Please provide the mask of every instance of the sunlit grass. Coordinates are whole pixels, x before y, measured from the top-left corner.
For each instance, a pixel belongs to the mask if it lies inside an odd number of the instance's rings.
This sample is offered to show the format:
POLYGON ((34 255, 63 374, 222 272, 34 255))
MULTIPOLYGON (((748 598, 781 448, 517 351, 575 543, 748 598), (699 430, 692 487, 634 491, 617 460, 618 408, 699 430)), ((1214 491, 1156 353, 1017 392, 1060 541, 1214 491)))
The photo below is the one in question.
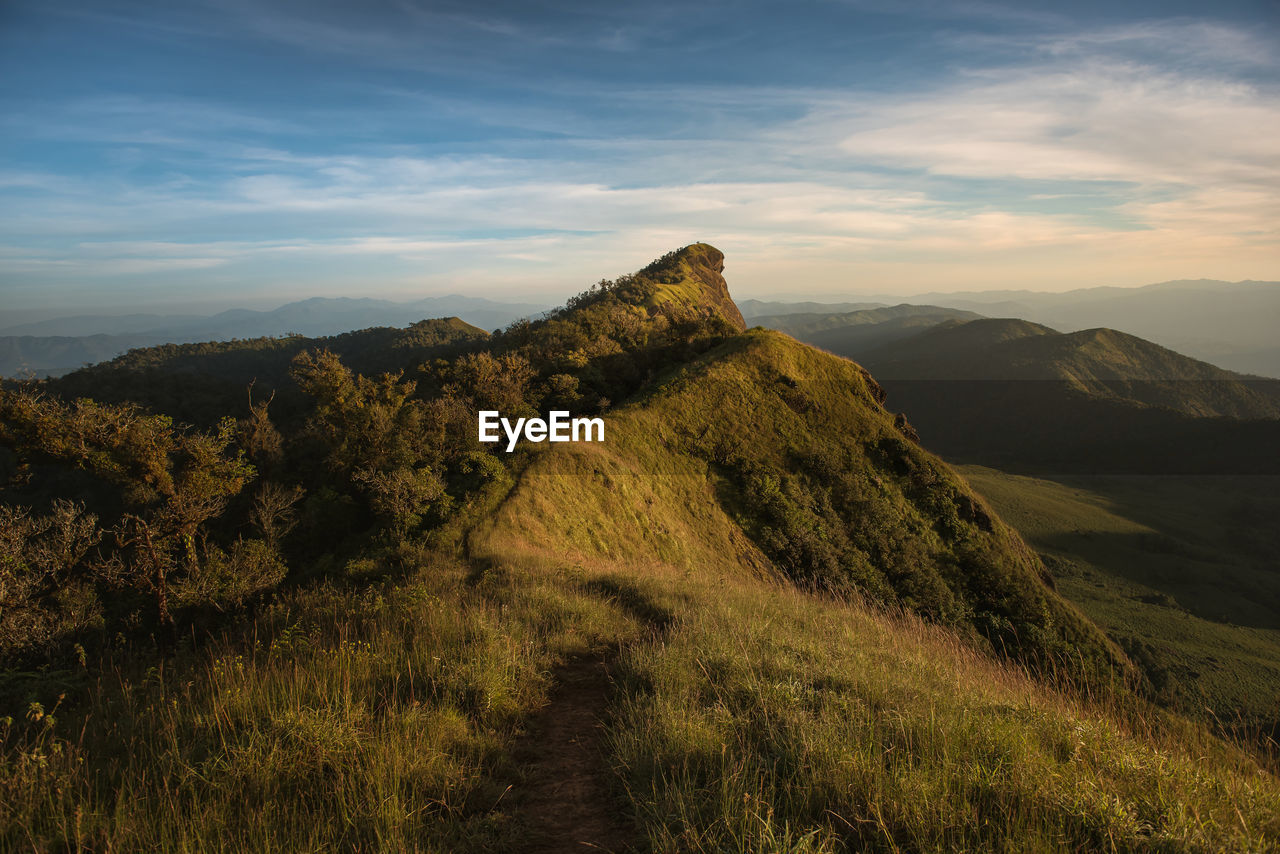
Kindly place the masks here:
POLYGON ((518 773, 507 753, 523 722, 544 703, 550 669, 558 657, 615 638, 628 620, 594 598, 537 584, 468 586, 462 566, 427 567, 415 581, 358 593, 324 588, 284 598, 242 630, 172 659, 164 668, 138 671, 104 662, 86 707, 53 719, 16 721, 5 730, 7 753, 0 782, 0 824, 8 847, 82 845, 123 850, 166 848, 199 850, 447 850, 503 848, 514 833, 507 813, 495 808, 518 773))
MULTIPOLYGON (((709 460, 680 450, 698 425, 678 380, 665 408, 638 406, 612 424, 612 444, 540 450, 432 542, 403 550, 422 559, 381 581, 374 556, 359 577, 294 589, 209 636, 194 635, 173 649, 113 647, 65 679, 44 673, 34 704, 6 710, 0 771, 0 849, 63 850, 504 851, 516 847, 528 829, 517 791, 530 776, 517 758, 519 739, 546 703, 557 665, 586 652, 609 660, 614 683, 605 723, 611 776, 600 787, 636 820, 638 849, 675 852, 913 851, 1269 851, 1280 847, 1280 782, 1242 752, 1127 692, 1119 680, 1047 683, 980 650, 978 638, 855 598, 805 592, 785 582, 744 530, 709 460)), ((800 376, 812 356, 768 335, 752 357, 800 376)), ((1027 550, 1000 524, 991 540, 1021 561, 1005 581, 1038 585, 1027 550)), ((722 363, 717 413, 739 404, 753 376, 722 363)), ((750 448, 761 426, 735 423, 722 444, 750 448)), ((854 369, 820 362, 847 389, 870 394, 854 369)), ((1086 627, 1075 636, 1096 646, 1095 630, 1059 602, 1058 616, 1086 627)), ((778 407, 775 435, 800 422, 778 407)), ((837 414, 819 398, 815 409, 833 422, 837 414)), ((881 412, 875 435, 893 430, 881 412)), ((938 480, 960 489, 939 467, 938 480)))
POLYGON ((1280 833, 1280 785, 1241 753, 1150 708, 1115 709, 1049 690, 1027 676, 975 654, 957 639, 911 618, 876 615, 859 605, 832 603, 777 588, 744 584, 701 591, 698 609, 681 610, 662 642, 632 647, 617 670, 623 690, 611 736, 615 760, 656 851, 788 850, 802 843, 816 850, 952 851, 1105 850, 1238 851, 1270 850, 1280 833))
MULTIPOLYGON (((942 629, 855 603, 825 599, 721 567, 619 564, 573 551, 531 560, 495 558, 479 580, 448 564, 424 568, 421 577, 357 594, 326 587, 283 599, 237 632, 151 672, 105 668, 85 712, 15 722, 8 728, 1 817, 6 847, 100 848, 486 851, 514 846, 522 828, 502 800, 522 776, 509 751, 528 717, 543 704, 554 663, 570 653, 623 646, 612 667, 616 685, 608 722, 609 759, 649 846, 658 851, 1037 851, 1041 850, 1264 851, 1280 840, 1280 785, 1240 753, 1194 728, 1129 699, 1089 700, 1050 690, 1018 669, 994 662, 942 629)), ((504 530, 487 542, 499 551, 504 530)))

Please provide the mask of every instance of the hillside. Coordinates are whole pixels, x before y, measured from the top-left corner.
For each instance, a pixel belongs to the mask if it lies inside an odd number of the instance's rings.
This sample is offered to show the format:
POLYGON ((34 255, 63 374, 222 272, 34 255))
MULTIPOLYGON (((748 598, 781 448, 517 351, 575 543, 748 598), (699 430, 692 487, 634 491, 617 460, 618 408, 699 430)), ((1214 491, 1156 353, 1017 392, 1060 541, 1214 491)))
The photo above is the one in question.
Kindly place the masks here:
POLYGON ((733 520, 755 546, 746 552, 722 546, 735 540, 725 533, 714 538, 720 557, 762 567, 811 589, 858 594, 929 617, 1030 661, 1048 662, 1062 656, 1076 657, 1101 672, 1120 665, 1101 636, 1044 586, 1038 561, 945 465, 910 442, 878 400, 879 389, 858 366, 800 345, 774 332, 755 332, 732 339, 645 394, 639 403, 613 412, 608 450, 588 445, 528 467, 520 480, 558 506, 552 530, 541 532, 531 515, 521 515, 522 536, 554 543, 567 535, 587 554, 658 558, 680 552, 680 541, 663 538, 664 525, 639 526, 635 505, 605 501, 608 490, 640 489, 645 506, 687 506, 689 496, 653 495, 648 480, 672 471, 700 472, 703 511, 733 520), (597 506, 584 501, 595 481, 608 485, 597 506), (590 516, 580 520, 572 511, 576 505, 590 516))
POLYGON ((862 361, 884 380, 1035 381, 1065 383, 1072 391, 1164 408, 1195 416, 1247 418, 1280 418, 1280 381, 1242 376, 1190 358, 1137 337, 1109 329, 1093 329, 1063 334, 1029 321, 993 318, 970 321, 949 321, 916 335, 862 354, 862 361))
POLYGON ((480 298, 453 296, 426 298, 404 303, 385 300, 316 298, 290 303, 269 311, 234 309, 211 316, 181 315, 83 315, 29 323, 0 329, 0 377, 34 377, 59 376, 77 369, 113 359, 135 349, 174 344, 196 344, 273 337, 332 337, 354 330, 375 327, 405 328, 425 318, 454 316, 487 331, 542 311, 545 305, 502 303, 480 298))
MULTIPOLYGON (((1228 816, 1234 802, 1254 804, 1268 823, 1276 819, 1273 782, 1199 732, 1153 712, 1082 701, 974 654, 958 637, 911 618, 780 586, 730 515, 716 509, 714 475, 696 458, 637 475, 627 458, 650 447, 677 395, 628 410, 624 453, 549 453, 533 461, 493 518, 474 532, 471 545, 480 562, 479 582, 497 596, 524 599, 529 585, 544 586, 537 600, 564 603, 565 591, 578 591, 633 620, 624 638, 596 636, 595 608, 579 605, 571 634, 581 636, 612 675, 613 695, 600 709, 608 724, 600 746, 617 778, 613 795, 574 804, 569 818, 607 829, 593 840, 618 840, 636 834, 657 851, 1061 850, 1141 850, 1153 841, 1172 851, 1271 844, 1257 837, 1250 841, 1213 819, 1194 828, 1175 817, 1179 798, 1196 799, 1201 816, 1228 816), (1237 769, 1216 778, 1229 794, 1212 806, 1192 779, 1204 767, 1237 769), (605 821, 626 803, 625 821, 605 821)), ((572 654, 558 672, 565 678, 584 678, 572 654)), ((520 803, 545 809, 544 800, 526 791, 520 803)), ((554 820, 534 826, 564 831, 554 820)), ((565 713, 553 694, 550 712, 565 713)))
POLYGON ((952 319, 975 319, 980 316, 969 312, 930 306, 902 304, 897 306, 872 308, 848 312, 819 312, 757 316, 751 318, 751 323, 784 332, 807 343, 836 354, 857 360, 865 353, 878 347, 913 335, 925 329, 952 319))
POLYGON ((1280 734, 1280 716, 1274 702, 1280 687, 1280 583, 1274 557, 1280 549, 1280 531, 1264 523, 1280 512, 1280 485, 1275 477, 1071 477, 1054 481, 1005 474, 992 469, 965 467, 962 474, 1044 556, 1058 589, 1117 640, 1143 668, 1164 700, 1190 715, 1210 719, 1215 715, 1229 726, 1274 737, 1280 734))
POLYGON ((0 532, 7 550, 0 604, 0 847, 66 849, 560 851, 587 845, 614 851, 1272 850, 1280 839, 1280 785, 1266 760, 1148 702, 1153 690, 1115 644, 1058 593, 1037 554, 945 463, 920 447, 864 368, 775 332, 743 329, 715 248, 697 243, 576 297, 564 308, 489 336, 451 320, 424 327, 422 347, 382 347, 380 330, 299 350, 289 361, 291 411, 260 400, 196 427, 173 422, 160 379, 219 375, 228 384, 281 363, 287 343, 140 354, 112 369, 121 403, 69 398, 51 382, 0 390, 0 532), (523 443, 512 454, 476 439, 478 409, 528 416, 561 406, 605 420, 603 443, 523 443), (126 389, 149 389, 148 409, 127 401, 126 389))
POLYGON ((1280 376, 1280 360, 1275 342, 1273 319, 1280 313, 1280 283, 1257 281, 1228 282, 1202 279, 1160 283, 1136 288, 1101 287, 1080 289, 1063 293, 1042 293, 1023 291, 923 294, 913 300, 969 310, 989 316, 1015 316, 1029 319, 1062 330, 1074 331, 1103 327, 1116 329, 1233 370, 1275 378, 1280 376))
POLYGON ((406 328, 373 328, 313 339, 299 335, 186 344, 169 344, 135 349, 104 363, 82 368, 44 383, 47 389, 64 398, 90 397, 103 402, 137 402, 186 422, 207 427, 229 413, 241 413, 250 388, 260 401, 275 396, 277 418, 300 410, 306 406, 290 373, 295 359, 304 352, 330 350, 357 372, 371 376, 398 370, 418 374, 421 366, 437 358, 451 358, 482 345, 490 334, 457 318, 425 319, 406 328))

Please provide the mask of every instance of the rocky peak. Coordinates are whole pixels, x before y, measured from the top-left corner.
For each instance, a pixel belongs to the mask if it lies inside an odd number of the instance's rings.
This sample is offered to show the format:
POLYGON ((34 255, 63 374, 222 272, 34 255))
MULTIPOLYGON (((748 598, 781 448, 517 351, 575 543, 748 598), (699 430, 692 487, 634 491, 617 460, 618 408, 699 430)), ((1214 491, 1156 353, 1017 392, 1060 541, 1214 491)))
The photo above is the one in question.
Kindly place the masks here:
POLYGON ((723 252, 709 244, 695 243, 670 253, 642 270, 640 275, 650 279, 659 286, 648 302, 653 306, 668 303, 687 306, 709 306, 718 311, 739 330, 746 330, 746 323, 740 311, 730 296, 726 280, 722 274, 725 267, 723 252))

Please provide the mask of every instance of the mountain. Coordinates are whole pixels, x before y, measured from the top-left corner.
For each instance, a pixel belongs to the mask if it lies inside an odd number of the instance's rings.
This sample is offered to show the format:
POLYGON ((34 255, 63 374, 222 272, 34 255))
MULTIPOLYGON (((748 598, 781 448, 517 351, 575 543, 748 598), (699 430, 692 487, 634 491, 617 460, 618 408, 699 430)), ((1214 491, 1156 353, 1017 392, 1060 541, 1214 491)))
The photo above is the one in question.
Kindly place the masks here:
POLYGON ((796 302, 774 301, 764 301, 753 299, 746 299, 738 303, 745 318, 752 321, 755 326, 757 318, 799 314, 816 314, 845 313, 885 307, 887 303, 878 301, 849 302, 832 304, 809 301, 796 302))
POLYGON ((1194 416, 1246 418, 1280 418, 1280 381, 1243 376, 1191 358, 1137 337, 1109 329, 1093 329, 1063 334, 1041 325, 1014 319, 986 319, 970 321, 948 321, 911 338, 899 340, 864 354, 863 361, 883 380, 1029 381, 1059 382, 1080 393, 1162 407, 1194 416))
POLYGON ((993 850, 1270 850, 1280 838, 1280 786, 1259 753, 1154 704, 1148 676, 1061 594, 1039 556, 948 464, 920 446, 865 368, 774 331, 744 328, 714 247, 697 243, 571 299, 565 307, 489 335, 453 319, 406 330, 368 330, 305 346, 294 338, 155 348, 79 374, 83 388, 118 394, 119 402, 86 399, 61 381, 0 389, 0 528, 8 559, 0 563, 0 709, 6 709, 0 794, 0 847, 282 850, 649 850, 686 851, 993 850), (524 420, 561 408, 602 421, 600 441, 488 443, 476 431, 480 409, 524 420), (280 395, 217 415, 216 394, 197 426, 173 421, 206 377, 237 386, 251 373, 277 371, 280 395))
POLYGON ((76 315, 26 323, 0 328, 0 336, 29 337, 86 337, 96 335, 120 336, 143 333, 165 328, 179 328, 208 320, 207 316, 194 314, 168 315, 138 313, 127 315, 76 315))
MULTIPOLYGON (((909 298, 910 303, 951 308, 993 317, 1019 317, 1065 331, 1079 331, 1092 328, 1113 328, 1231 370, 1275 378, 1280 377, 1280 348, 1274 336, 1274 318, 1280 316, 1280 282, 1262 281, 1231 282, 1200 279, 1171 281, 1140 287, 1097 287, 1054 293, 1019 290, 920 293, 909 298)), ((863 302, 801 303, 743 301, 743 310, 748 319, 797 313, 837 314, 901 302, 901 296, 870 295, 855 298, 863 302)))
POLYGON ((96 334, 79 337, 57 336, 0 336, 0 376, 25 379, 57 376, 84 366, 107 360, 131 349, 161 343, 169 336, 144 334, 117 335, 96 334))
POLYGON ((1100 327, 1114 328, 1235 371, 1280 378, 1280 348, 1276 344, 1274 319, 1280 316, 1280 282, 1228 282, 1202 279, 1161 283, 1137 288, 1090 288, 1055 294, 1026 291, 988 292, 919 295, 912 300, 974 311, 986 315, 1017 316, 1069 332, 1100 327))
POLYGON ((1055 473, 1249 474, 1278 472, 1274 456, 1267 448, 1280 439, 1280 381, 1234 374, 1115 330, 1089 330, 1064 334, 1025 320, 991 318, 967 321, 952 320, 860 354, 861 360, 885 387, 891 405, 905 411, 927 446, 952 459, 1026 472, 1055 473))
POLYGON ((637 279, 651 279, 656 287, 639 302, 651 310, 666 306, 670 306, 687 311, 709 311, 719 314, 739 331, 746 330, 746 325, 742 314, 729 293, 727 283, 722 275, 724 268, 724 254, 708 244, 694 244, 655 261, 637 274, 637 279))
MULTIPOLYGON (((905 438, 893 415, 881 406, 879 387, 860 366, 801 345, 777 332, 757 331, 732 338, 644 393, 640 401, 611 415, 609 447, 571 446, 563 454, 536 458, 521 479, 545 499, 563 493, 556 516, 542 521, 553 533, 573 524, 575 504, 588 514, 611 514, 608 489, 656 488, 645 483, 670 471, 702 471, 712 497, 701 502, 705 509, 735 520, 745 535, 728 540, 752 544, 739 557, 750 567, 815 589, 853 591, 910 608, 1038 660, 1066 651, 1108 663, 1107 644, 1044 587, 1037 562, 946 465, 905 438), (907 530, 918 532, 910 541, 902 539, 907 530)), ((662 526, 636 533, 643 540, 627 553, 678 552, 684 546, 665 537, 662 526)), ((538 537, 538 529, 522 516, 525 537, 538 537)), ((634 509, 622 504, 616 511, 629 515, 634 509)))
POLYGON ((980 316, 971 312, 934 306, 901 304, 896 306, 863 309, 847 312, 824 313, 820 312, 757 316, 752 318, 753 324, 781 331, 821 349, 856 360, 863 354, 889 342, 909 337, 922 330, 950 320, 961 319, 975 319, 980 316))
POLYGON ((496 302, 481 298, 454 295, 401 302, 363 298, 315 298, 287 304, 270 311, 235 309, 207 317, 184 315, 79 316, 20 325, 0 330, 0 376, 57 376, 85 365, 99 363, 138 347, 293 335, 319 337, 372 327, 405 327, 422 319, 454 316, 480 328, 493 329, 544 310, 544 305, 496 302))

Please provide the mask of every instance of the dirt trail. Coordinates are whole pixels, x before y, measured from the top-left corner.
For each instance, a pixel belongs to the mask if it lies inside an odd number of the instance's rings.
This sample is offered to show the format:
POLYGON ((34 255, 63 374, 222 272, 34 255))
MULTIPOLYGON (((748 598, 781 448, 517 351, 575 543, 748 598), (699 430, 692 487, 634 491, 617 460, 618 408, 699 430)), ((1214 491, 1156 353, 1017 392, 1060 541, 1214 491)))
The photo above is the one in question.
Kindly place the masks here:
POLYGON ((625 820, 613 796, 609 772, 603 757, 601 720, 610 692, 607 657, 601 654, 574 657, 556 670, 549 706, 534 721, 517 754, 532 770, 518 797, 519 811, 532 831, 524 850, 528 854, 549 854, 563 852, 612 852, 618 854, 628 851, 635 830, 625 820))

